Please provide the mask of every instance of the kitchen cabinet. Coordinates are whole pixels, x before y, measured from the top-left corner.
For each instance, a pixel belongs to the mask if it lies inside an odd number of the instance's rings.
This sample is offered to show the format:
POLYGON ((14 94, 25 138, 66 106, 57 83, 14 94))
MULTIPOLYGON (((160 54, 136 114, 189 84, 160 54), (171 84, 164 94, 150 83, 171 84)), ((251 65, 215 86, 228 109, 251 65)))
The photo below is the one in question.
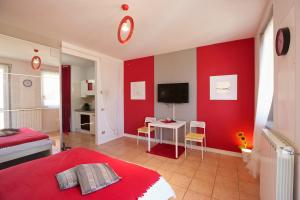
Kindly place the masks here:
POLYGON ((82 80, 81 83, 81 97, 94 96, 95 94, 95 80, 82 80))
POLYGON ((95 134, 95 112, 93 111, 87 111, 79 110, 75 110, 76 114, 76 124, 75 128, 77 132, 84 133, 95 134))

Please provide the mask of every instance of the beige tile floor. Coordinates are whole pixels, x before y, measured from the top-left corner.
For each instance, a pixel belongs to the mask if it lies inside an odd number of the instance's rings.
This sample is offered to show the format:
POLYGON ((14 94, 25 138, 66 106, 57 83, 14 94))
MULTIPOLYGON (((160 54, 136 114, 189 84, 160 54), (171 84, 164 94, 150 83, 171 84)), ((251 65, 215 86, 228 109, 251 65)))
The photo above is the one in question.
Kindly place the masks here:
POLYGON ((57 148, 59 148, 60 144, 60 137, 59 132, 49 132, 47 133, 46 133, 52 141, 53 146, 57 148))
POLYGON ((252 178, 248 172, 241 158, 206 152, 203 162, 201 159, 200 152, 195 150, 189 150, 187 157, 183 155, 178 159, 170 159, 146 153, 146 142, 140 142, 139 146, 136 145, 136 140, 131 138, 124 137, 99 146, 95 145, 95 137, 92 135, 78 134, 71 134, 68 136, 64 135, 64 140, 67 145, 73 147, 82 146, 99 151, 110 156, 141 165, 154 170, 161 174, 170 184, 176 193, 177 199, 190 200, 255 200, 259 199, 259 180, 252 178))

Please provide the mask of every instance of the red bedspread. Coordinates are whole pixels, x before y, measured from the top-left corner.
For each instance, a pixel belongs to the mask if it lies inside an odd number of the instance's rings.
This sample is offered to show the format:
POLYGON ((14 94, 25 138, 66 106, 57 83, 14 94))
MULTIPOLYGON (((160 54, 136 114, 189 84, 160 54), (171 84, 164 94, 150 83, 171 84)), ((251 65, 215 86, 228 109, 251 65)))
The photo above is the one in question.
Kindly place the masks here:
POLYGON ((0 170, 0 199, 3 200, 7 199, 12 200, 28 199, 32 200, 61 199, 87 199, 120 200, 129 200, 136 199, 144 194, 150 186, 159 180, 159 175, 157 172, 129 163, 109 157, 100 153, 83 148, 74 148, 74 149, 51 156, 15 166, 7 169, 0 170), (57 173, 80 164, 87 163, 96 163, 99 162, 106 162, 111 166, 118 175, 122 177, 120 181, 105 188, 90 194, 82 196, 79 186, 71 189, 60 191, 55 176, 57 173))
POLYGON ((49 136, 43 133, 27 128, 21 128, 20 131, 21 132, 14 135, 4 137, 0 137, 0 148, 8 147, 13 146, 20 144, 26 143, 49 138, 49 136))

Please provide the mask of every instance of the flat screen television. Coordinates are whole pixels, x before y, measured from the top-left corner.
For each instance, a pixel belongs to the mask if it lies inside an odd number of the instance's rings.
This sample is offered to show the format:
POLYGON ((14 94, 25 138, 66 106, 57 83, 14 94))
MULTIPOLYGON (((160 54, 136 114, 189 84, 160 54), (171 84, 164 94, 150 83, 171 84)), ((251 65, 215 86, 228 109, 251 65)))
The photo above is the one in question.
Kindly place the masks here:
POLYGON ((189 84, 187 83, 172 83, 168 84, 158 84, 158 102, 169 103, 188 103, 189 101, 189 84))

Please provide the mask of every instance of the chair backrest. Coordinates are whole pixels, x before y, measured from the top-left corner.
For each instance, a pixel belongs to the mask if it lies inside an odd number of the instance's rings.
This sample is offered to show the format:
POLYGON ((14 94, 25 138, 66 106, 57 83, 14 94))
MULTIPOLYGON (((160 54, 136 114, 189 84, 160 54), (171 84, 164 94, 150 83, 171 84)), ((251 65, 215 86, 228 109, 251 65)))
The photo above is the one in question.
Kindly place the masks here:
POLYGON ((156 121, 156 118, 154 117, 146 117, 145 119, 145 123, 149 123, 150 121, 150 123, 156 121))
POLYGON ((192 132, 192 128, 202 128, 204 132, 205 135, 205 133, 206 123, 203 121, 191 121, 190 124, 190 132, 192 132))

